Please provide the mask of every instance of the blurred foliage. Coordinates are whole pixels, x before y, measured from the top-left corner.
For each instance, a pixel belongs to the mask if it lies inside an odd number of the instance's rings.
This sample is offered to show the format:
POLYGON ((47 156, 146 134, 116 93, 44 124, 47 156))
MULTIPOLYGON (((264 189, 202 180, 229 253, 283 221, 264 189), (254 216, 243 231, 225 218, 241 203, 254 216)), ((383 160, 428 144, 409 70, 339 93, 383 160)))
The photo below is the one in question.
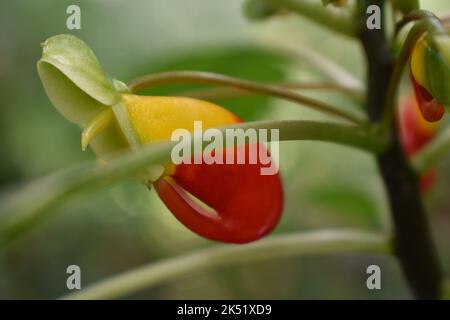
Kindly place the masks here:
MULTIPOLYGON (((206 0, 141 0, 125 1, 115 0, 77 1, 82 10, 82 30, 69 31, 65 29, 66 9, 74 1, 64 0, 57 1, 8 0, 0 2, 0 165, 0 187, 4 188, 28 179, 61 169, 93 158, 92 152, 80 152, 80 130, 62 119, 48 100, 38 78, 35 65, 40 56, 40 43, 48 37, 60 33, 71 33, 86 41, 96 53, 105 70, 114 77, 125 81, 150 72, 189 69, 218 72, 264 82, 309 80, 314 81, 324 79, 300 59, 288 58, 271 45, 274 39, 309 47, 334 60, 360 77, 364 78, 364 62, 357 43, 332 34, 309 22, 292 15, 258 23, 248 22, 242 14, 243 0, 212 1, 206 0)), ((160 202, 155 194, 130 179, 105 189, 73 198, 53 210, 54 216, 0 254, 0 298, 52 298, 66 293, 66 266, 76 264, 82 268, 82 286, 145 263, 215 244, 196 236, 179 224, 160 202)), ((406 298, 410 296, 396 262, 388 258, 345 255, 271 261, 254 265, 223 268, 179 279, 139 294, 133 298, 370 298, 406 298), (375 263, 383 267, 383 290, 374 293, 365 288, 366 266, 375 263)), ((358 151, 333 145, 308 142, 286 142, 281 145, 280 159, 286 199, 284 215, 276 233, 331 227, 353 227, 368 230, 378 230, 389 227, 385 194, 372 157, 358 151)), ((293 119, 322 118, 317 113, 290 103, 262 97, 247 97, 242 99, 219 101, 246 119, 293 119)), ((440 253, 447 270, 450 265, 449 208, 448 195, 450 176, 450 164, 440 166, 440 179, 427 200, 440 253)), ((311 96, 350 108, 356 107, 352 101, 337 94, 306 92, 311 96)), ((188 85, 154 89, 153 94, 166 94, 200 87, 188 85)), ((450 9, 447 0, 428 0, 421 3, 431 9, 450 9)))

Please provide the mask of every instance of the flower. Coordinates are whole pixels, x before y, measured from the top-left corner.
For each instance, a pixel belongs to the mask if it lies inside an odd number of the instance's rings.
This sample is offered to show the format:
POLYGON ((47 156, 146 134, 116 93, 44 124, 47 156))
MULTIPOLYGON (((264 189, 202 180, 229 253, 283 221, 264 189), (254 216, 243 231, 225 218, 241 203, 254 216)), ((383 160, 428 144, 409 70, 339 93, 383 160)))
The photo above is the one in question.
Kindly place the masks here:
POLYGON ((427 33, 418 40, 414 48, 411 56, 410 71, 412 82, 421 113, 426 120, 432 122, 440 120, 443 116, 445 111, 445 106, 450 106, 450 93, 447 86, 450 81, 450 37, 446 34, 431 34, 427 33))
MULTIPOLYGON (((423 118, 418 104, 412 95, 409 95, 401 99, 398 110, 399 128, 399 133, 400 141, 406 154, 410 157, 414 155, 424 147, 433 139, 437 132, 439 127, 437 123, 432 123, 427 121, 423 118)), ((420 189, 425 193, 431 188, 435 181, 437 174, 435 169, 431 169, 420 178, 420 189)))
MULTIPOLYGON (((125 84, 117 80, 106 77, 95 55, 83 41, 71 35, 57 35, 46 40, 43 44, 43 54, 37 65, 39 75, 49 98, 58 111, 68 120, 82 127, 81 145, 83 150, 89 146, 100 157, 122 149, 138 149, 143 145, 169 139, 174 129, 186 129, 192 133, 194 121, 200 120, 205 129, 239 123, 240 119, 228 110, 209 102, 183 97, 164 97, 142 96, 131 94, 125 84)), ((140 173, 139 180, 148 185, 153 185, 161 199, 178 220, 195 233, 212 240, 236 243, 243 243, 255 240, 265 235, 275 227, 280 217, 283 205, 283 192, 279 174, 265 176, 260 174, 262 163, 250 164, 246 153, 247 159, 246 164, 182 164, 178 165, 164 164, 150 166, 140 173)), ((240 148, 245 148, 248 152, 249 145, 213 150, 225 157, 228 152, 233 152, 240 148)), ((262 144, 257 148, 265 148, 262 144)))

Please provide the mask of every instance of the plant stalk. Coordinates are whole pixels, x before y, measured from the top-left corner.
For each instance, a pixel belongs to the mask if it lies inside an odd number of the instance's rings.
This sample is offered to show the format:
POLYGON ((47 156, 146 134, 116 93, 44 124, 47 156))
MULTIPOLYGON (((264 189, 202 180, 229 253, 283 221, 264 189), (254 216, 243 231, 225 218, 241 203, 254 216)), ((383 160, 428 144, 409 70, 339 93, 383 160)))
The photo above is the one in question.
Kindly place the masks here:
MULTIPOLYGON (((377 162, 385 185, 394 224, 394 251, 399 261, 407 281, 415 295, 419 299, 438 299, 441 294, 442 273, 431 236, 430 228, 421 198, 418 182, 418 177, 412 169, 403 151, 397 136, 396 121, 390 121, 388 131, 391 142, 387 150, 377 156, 377 162)), ((394 75, 394 60, 389 50, 383 30, 370 30, 366 28, 363 14, 360 36, 368 62, 368 110, 370 122, 379 123, 387 97, 391 80, 394 75)), ((364 13, 368 5, 377 5, 383 8, 384 0, 365 0, 364 13)))
POLYGON ((119 298, 157 285, 167 281, 173 281, 178 277, 213 268, 233 265, 244 264, 289 257, 344 252, 358 253, 387 254, 391 253, 391 244, 388 236, 349 230, 321 230, 270 237, 251 244, 237 246, 233 245, 222 245, 175 257, 156 262, 116 275, 94 284, 79 292, 62 297, 64 299, 108 299, 119 298))

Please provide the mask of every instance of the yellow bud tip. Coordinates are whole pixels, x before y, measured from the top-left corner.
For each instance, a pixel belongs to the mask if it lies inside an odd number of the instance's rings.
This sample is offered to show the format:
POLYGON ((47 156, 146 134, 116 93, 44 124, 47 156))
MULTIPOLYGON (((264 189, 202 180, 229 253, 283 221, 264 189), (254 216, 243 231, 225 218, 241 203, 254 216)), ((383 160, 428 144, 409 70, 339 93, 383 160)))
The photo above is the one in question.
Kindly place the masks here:
POLYGON ((426 50, 427 46, 423 37, 418 40, 412 52, 411 57, 411 71, 413 76, 417 83, 424 87, 428 87, 426 85, 427 80, 426 77, 425 62, 426 50))
POLYGON ((105 129, 113 118, 113 112, 111 108, 107 108, 99 113, 87 123, 83 130, 81 137, 81 147, 83 151, 85 151, 90 142, 100 133, 105 129))

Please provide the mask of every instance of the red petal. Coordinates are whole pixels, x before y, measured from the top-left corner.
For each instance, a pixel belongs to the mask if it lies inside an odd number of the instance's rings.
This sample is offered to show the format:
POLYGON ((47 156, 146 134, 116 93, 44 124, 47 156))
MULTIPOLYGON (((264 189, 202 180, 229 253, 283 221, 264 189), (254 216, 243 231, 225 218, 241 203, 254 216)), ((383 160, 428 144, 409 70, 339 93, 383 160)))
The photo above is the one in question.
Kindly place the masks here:
POLYGON ((415 80, 411 73, 411 78, 419 107, 422 114, 425 119, 430 122, 434 122, 438 121, 443 117, 445 110, 444 105, 439 103, 428 91, 428 90, 415 81, 415 80))
POLYGON ((437 131, 437 124, 431 123, 425 120, 414 97, 408 95, 408 97, 401 99, 398 112, 400 139, 406 153, 411 156, 421 149, 433 139, 437 131))
MULTIPOLYGON (((281 214, 283 203, 283 196, 282 187, 279 175, 261 175, 260 169, 264 166, 259 162, 255 164, 249 164, 249 145, 234 147, 235 153, 244 150, 246 155, 245 164, 182 164, 177 166, 175 172, 171 177, 162 178, 155 183, 156 190, 163 201, 176 218, 187 227, 198 234, 212 240, 236 243, 243 243, 253 241, 267 234, 276 226, 281 214), (186 193, 188 192, 215 210, 215 214, 200 206, 186 193)), ((222 156, 234 150, 229 148, 225 153, 222 149, 222 156)), ((263 145, 258 145, 262 148, 266 149, 263 145)))
POLYGON ((433 168, 434 169, 431 169, 420 177, 420 181, 419 184, 421 193, 424 194, 428 192, 435 183, 437 179, 437 170, 433 168))
MULTIPOLYGON (((418 104, 412 96, 400 100, 398 119, 399 121, 399 131, 401 143, 407 155, 410 157, 427 145, 434 137, 437 131, 437 124, 426 122, 423 117, 419 108, 418 104)), ((431 169, 420 177, 419 185, 421 193, 424 194, 428 192, 434 184, 437 178, 437 173, 436 169, 431 169)))

